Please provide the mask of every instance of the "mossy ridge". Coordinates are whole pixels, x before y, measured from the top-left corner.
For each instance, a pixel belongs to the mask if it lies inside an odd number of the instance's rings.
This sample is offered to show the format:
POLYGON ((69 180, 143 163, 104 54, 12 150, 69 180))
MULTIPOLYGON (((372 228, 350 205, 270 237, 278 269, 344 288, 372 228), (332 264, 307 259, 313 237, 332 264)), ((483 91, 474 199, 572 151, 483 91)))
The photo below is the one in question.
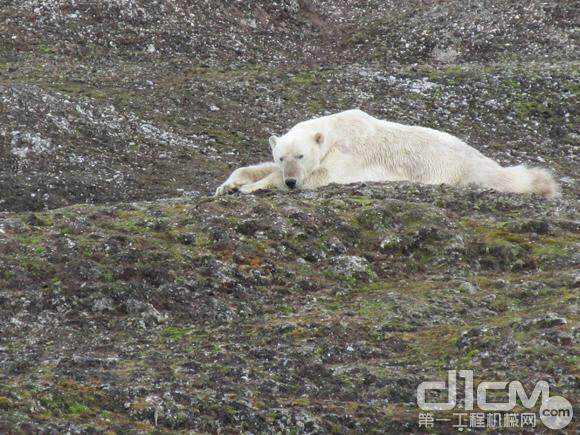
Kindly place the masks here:
MULTIPOLYGON (((143 376, 162 376, 169 383, 184 384, 193 370, 199 374, 192 384, 197 390, 214 381, 212 373, 235 387, 241 374, 231 367, 245 367, 252 383, 263 378, 282 383, 282 377, 268 367, 280 367, 276 346, 286 349, 310 349, 308 353, 345 397, 356 393, 368 368, 358 372, 352 365, 365 355, 383 368, 386 362, 410 369, 418 364, 432 376, 444 376, 446 368, 456 365, 490 374, 481 368, 482 357, 503 337, 522 346, 522 357, 535 359, 547 367, 548 359, 538 357, 537 342, 526 348, 523 343, 535 340, 533 333, 519 332, 519 325, 538 315, 516 286, 521 279, 543 282, 535 301, 571 320, 571 312, 557 308, 562 301, 573 301, 574 294, 566 288, 568 278, 559 278, 553 269, 504 272, 487 268, 467 277, 475 287, 461 290, 459 276, 438 278, 430 272, 379 276, 369 284, 363 280, 346 281, 330 274, 320 278, 318 270, 326 260, 298 263, 294 254, 313 249, 335 256, 324 244, 342 230, 324 226, 326 221, 352 226, 343 234, 362 234, 356 245, 348 246, 349 254, 367 255, 371 263, 380 262, 374 244, 395 222, 397 231, 416 231, 435 222, 487 243, 499 238, 511 244, 524 244, 532 230, 541 232, 535 241, 539 246, 570 243, 569 230, 553 231, 537 222, 521 222, 508 211, 498 211, 494 219, 465 217, 432 205, 390 202, 368 195, 353 208, 349 199, 336 196, 322 206, 296 196, 292 217, 285 216, 283 206, 295 197, 273 194, 251 197, 236 197, 189 204, 183 200, 63 209, 36 216, 53 223, 49 226, 31 226, 21 215, 23 249, 34 258, 46 255, 35 249, 71 240, 81 253, 90 250, 102 273, 93 280, 117 289, 115 294, 101 290, 103 296, 121 301, 131 297, 143 297, 115 268, 114 251, 129 242, 144 252, 140 264, 164 266, 174 272, 161 280, 162 290, 157 281, 146 282, 147 301, 160 308, 179 277, 189 293, 203 287, 212 277, 200 277, 192 267, 196 260, 211 253, 206 262, 199 262, 210 274, 215 267, 248 274, 239 261, 265 273, 261 277, 269 284, 252 286, 232 295, 230 287, 212 288, 212 297, 235 311, 240 299, 264 298, 257 312, 230 320, 199 319, 199 315, 172 316, 168 323, 152 324, 147 329, 153 344, 140 348, 140 361, 128 359, 107 373, 137 379, 143 376), (289 277, 270 281, 268 255, 284 263, 289 277), (265 238, 253 237, 253 226, 237 227, 256 213, 262 213, 269 224, 257 228, 265 238), (208 228, 218 228, 229 237, 224 250, 211 248, 217 241, 203 232, 208 228), (483 327, 489 330, 474 342, 459 348, 463 332, 483 327), (178 237, 184 229, 195 234, 194 243, 182 245, 178 237), (349 367, 348 375, 335 376, 326 368, 341 365, 349 367), (316 280, 315 287, 296 287, 295 277, 316 280), (289 240, 295 242, 293 253, 275 250, 289 240), (275 353, 262 353, 258 364, 252 350, 269 348, 275 353), (289 233, 278 233, 269 223, 277 220, 289 233), (173 361, 159 361, 158 352, 174 355, 173 361), (297 230, 312 230, 315 238, 299 236, 297 230), (132 234, 131 227, 137 223, 144 230, 142 234, 132 234), (233 355, 240 358, 217 364, 211 362, 233 355), (208 245, 200 249, 197 237, 207 237, 208 245), (249 258, 232 261, 232 250, 249 258), (199 334, 201 324, 210 329, 212 334, 199 334), (362 213, 369 213, 369 222, 356 219, 362 213), (382 207, 392 213, 374 213, 382 207), (107 255, 103 255, 105 245, 111 245, 107 255), (273 336, 277 345, 270 347, 273 336)), ((91 404, 79 400, 55 408, 56 419, 99 419, 100 414, 92 416, 91 404)), ((152 419, 152 405, 141 396, 132 401, 132 419, 152 419)), ((82 297, 76 282, 60 275, 50 291, 58 293, 67 288, 82 297)), ((389 396, 395 387, 381 387, 380 372, 369 391, 389 396)), ((256 415, 272 411, 253 401, 250 407, 256 415)), ((127 315, 122 309, 114 308, 115 321, 123 322, 127 315)), ((300 365, 288 369, 289 376, 300 376, 300 365)), ((289 400, 298 400, 296 385, 288 393, 289 400)), ((169 419, 162 423, 168 428, 179 422, 169 419)), ((397 253, 390 261, 408 261, 397 253)), ((204 298, 204 292, 198 292, 196 298, 204 298)), ((568 359, 561 364, 568 370, 568 359)))
MULTIPOLYGON (((30 227, 16 238, 21 249, 26 249, 16 258, 23 268, 42 270, 50 267, 45 257, 49 242, 55 238, 52 228, 58 229, 58 237, 69 238, 85 258, 105 262, 104 251, 98 247, 102 242, 92 235, 122 236, 123 243, 131 243, 143 251, 150 251, 151 258, 158 254, 163 258, 171 258, 177 268, 181 268, 201 253, 199 247, 209 247, 211 242, 204 239, 202 228, 191 220, 190 208, 178 203, 152 216, 151 211, 139 210, 115 210, 113 220, 108 214, 106 219, 93 218, 91 222, 77 221, 76 214, 85 210, 77 208, 65 209, 46 215, 48 220, 54 220, 54 227, 40 226, 30 227), (190 247, 180 242, 181 233, 196 234, 196 243, 190 247), (78 234, 78 224, 90 227, 89 237, 78 234)), ((509 263, 506 267, 531 267, 537 264, 550 264, 569 255, 569 248, 576 238, 569 232, 557 236, 540 234, 538 241, 530 242, 525 234, 515 233, 508 229, 510 222, 492 224, 468 219, 461 224, 468 234, 475 234, 475 244, 481 244, 479 251, 484 255, 491 255, 498 261, 509 263)), ((413 231, 435 223, 439 224, 449 218, 431 206, 419 206, 390 209, 384 212, 385 202, 379 206, 366 198, 357 211, 343 209, 346 220, 372 230, 362 233, 362 240, 371 242, 369 249, 384 233, 380 229, 399 225, 407 231, 413 231), (359 220, 362 212, 366 217, 369 212, 376 214, 379 221, 373 218, 371 223, 359 220)), ((239 239, 248 250, 259 256, 272 243, 239 239)), ((324 236, 319 242, 320 252, 327 252, 324 236)), ((302 241, 296 239, 296 250, 300 249, 302 241)), ((428 251, 423 260, 429 261, 428 251)))
POLYGON ((40 421, 71 421, 79 423, 94 423, 104 411, 102 394, 98 389, 78 383, 69 379, 54 379, 55 384, 49 388, 22 383, 14 383, 2 388, 19 397, 18 401, 10 401, 10 408, 15 409, 22 409, 26 403, 36 403, 34 418, 40 421))
POLYGON ((579 241, 578 236, 568 231, 559 231, 559 235, 547 234, 540 234, 533 241, 524 233, 511 231, 509 227, 518 226, 520 221, 513 221, 495 222, 475 220, 467 218, 461 222, 462 227, 467 229, 468 234, 472 234, 471 249, 475 249, 475 254, 479 253, 489 266, 507 269, 533 269, 537 267, 546 268, 553 267, 554 262, 564 259, 570 255, 570 250, 574 243, 579 241))

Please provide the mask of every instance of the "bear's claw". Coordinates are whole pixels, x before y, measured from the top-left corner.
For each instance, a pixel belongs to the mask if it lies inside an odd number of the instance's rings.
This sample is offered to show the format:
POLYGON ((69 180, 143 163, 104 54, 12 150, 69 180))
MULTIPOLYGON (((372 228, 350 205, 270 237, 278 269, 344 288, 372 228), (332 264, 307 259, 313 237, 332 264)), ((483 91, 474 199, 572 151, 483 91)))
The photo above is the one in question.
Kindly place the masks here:
POLYGON ((232 194, 239 191, 239 187, 237 185, 229 183, 224 183, 216 189, 214 196, 222 196, 228 194, 232 194))

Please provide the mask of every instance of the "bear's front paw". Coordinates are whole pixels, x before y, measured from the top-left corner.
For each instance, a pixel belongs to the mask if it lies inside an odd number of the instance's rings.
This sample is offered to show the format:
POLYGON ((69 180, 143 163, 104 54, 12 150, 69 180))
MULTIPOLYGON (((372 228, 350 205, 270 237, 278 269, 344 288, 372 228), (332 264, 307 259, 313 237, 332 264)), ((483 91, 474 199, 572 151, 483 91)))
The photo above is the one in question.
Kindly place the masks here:
POLYGON ((247 194, 263 189, 263 187, 259 187, 254 184, 245 184, 247 185, 240 186, 238 190, 242 193, 247 194))
POLYGON ((220 186, 216 189, 214 196, 220 196, 228 194, 232 194, 238 191, 240 186, 238 184, 229 182, 225 182, 220 186))

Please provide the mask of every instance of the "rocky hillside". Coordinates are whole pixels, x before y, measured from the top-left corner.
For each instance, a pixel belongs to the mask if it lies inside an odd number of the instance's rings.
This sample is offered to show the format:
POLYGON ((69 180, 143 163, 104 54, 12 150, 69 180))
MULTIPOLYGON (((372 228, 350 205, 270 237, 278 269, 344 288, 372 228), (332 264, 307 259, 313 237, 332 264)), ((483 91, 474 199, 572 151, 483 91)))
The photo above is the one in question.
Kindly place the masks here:
MULTIPOLYGON (((538 380, 548 380, 552 393, 577 403, 579 248, 578 180, 579 155, 578 96, 580 88, 576 10, 573 1, 376 1, 188 1, 108 0, 103 2, 0 0, 0 432, 172 432, 417 432, 416 388, 421 381, 444 380, 448 369, 474 369, 476 381, 521 380, 528 389, 538 380), (328 187, 315 192, 271 193, 213 198, 210 194, 236 166, 269 159, 268 135, 279 134, 300 120, 357 106, 384 119, 433 127, 455 134, 503 164, 524 163, 552 168, 562 188, 562 196, 553 201, 481 190, 393 183, 328 187)), ((439 422, 436 431, 450 430, 451 423, 439 422)))

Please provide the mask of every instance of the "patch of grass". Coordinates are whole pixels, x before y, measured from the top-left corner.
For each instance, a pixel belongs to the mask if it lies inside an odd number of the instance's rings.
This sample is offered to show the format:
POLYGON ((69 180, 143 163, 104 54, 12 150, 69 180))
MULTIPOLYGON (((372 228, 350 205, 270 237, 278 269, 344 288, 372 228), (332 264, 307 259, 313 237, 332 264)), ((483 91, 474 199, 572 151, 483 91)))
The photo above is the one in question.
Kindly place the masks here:
POLYGON ((44 395, 39 400, 40 404, 45 408, 48 414, 53 417, 78 418, 85 418, 95 415, 95 413, 91 408, 89 401, 92 403, 95 399, 92 397, 83 398, 76 395, 69 396, 65 393, 57 392, 59 393, 44 395))
POLYGON ((53 225, 53 222, 51 216, 37 213, 34 213, 29 216, 27 220, 30 225, 33 226, 47 227, 53 225))
POLYGON ((531 249, 532 254, 534 257, 538 257, 542 260, 557 260, 555 259, 566 257, 570 255, 566 247, 571 245, 570 244, 560 240, 556 239, 551 239, 549 240, 544 240, 542 244, 534 244, 531 249))
POLYGON ((288 305, 279 305, 277 309, 280 314, 287 315, 291 315, 295 313, 296 311, 295 307, 288 305))
POLYGON ((12 407, 13 405, 12 401, 9 399, 3 396, 0 396, 0 409, 2 409, 6 410, 12 407))
POLYGON ((376 200, 373 199, 366 196, 350 196, 342 198, 348 201, 360 206, 370 206, 375 204, 376 200))
POLYGON ((68 404, 68 411, 70 415, 75 416, 79 416, 84 415, 89 413, 90 409, 85 405, 79 402, 73 401, 68 404))
POLYGON ((550 267, 551 263, 569 257, 569 247, 573 245, 577 238, 569 233, 562 233, 555 237, 547 235, 541 235, 532 241, 526 233, 514 232, 518 227, 517 222, 493 223, 478 222, 468 219, 463 222, 468 231, 474 238, 471 248, 475 250, 477 255, 483 257, 483 261, 505 270, 514 270, 539 266, 550 267))
POLYGON ((456 77, 460 77, 465 75, 466 71, 459 65, 454 65, 450 66, 447 66, 444 71, 444 72, 447 76, 456 77))
POLYGON ((532 116, 550 117, 554 111, 548 107, 546 102, 542 101, 519 100, 513 103, 513 108, 518 118, 522 119, 526 119, 532 116))
POLYGON ((177 341, 183 339, 186 335, 190 334, 192 330, 189 328, 183 328, 173 327, 169 326, 171 327, 166 327, 162 332, 162 336, 169 338, 170 340, 177 341))
POLYGON ((53 54, 57 52, 56 48, 43 44, 39 44, 37 47, 37 49, 40 53, 47 54, 53 54))
POLYGON ((325 277, 335 281, 340 282, 347 285, 352 286, 356 285, 359 281, 358 277, 353 276, 349 276, 332 272, 325 272, 324 275, 325 277))
POLYGON ((301 71, 294 74, 289 77, 289 81, 294 84, 301 86, 309 86, 319 81, 318 80, 317 72, 313 71, 301 71))
POLYGON ((463 222, 466 228, 466 232, 473 235, 474 239, 471 244, 470 249, 473 255, 480 258, 483 265, 504 270, 516 270, 531 266, 529 255, 529 243, 521 235, 511 233, 505 230, 503 225, 482 223, 469 219, 463 222))
POLYGON ((138 234, 142 234, 146 233, 149 229, 147 223, 148 215, 144 212, 136 210, 134 211, 119 211, 116 218, 110 224, 114 229, 123 230, 133 235, 138 234))
POLYGON ((364 32, 360 31, 352 34, 348 39, 349 43, 352 44, 357 45, 361 45, 365 43, 368 37, 368 35, 364 32))
POLYGON ((403 334, 409 343, 409 352, 406 353, 408 357, 414 360, 419 361, 429 366, 437 367, 443 369, 449 364, 450 359, 457 356, 459 351, 456 345, 461 335, 461 329, 454 325, 452 326, 444 326, 428 328, 423 328, 415 332, 403 334))

